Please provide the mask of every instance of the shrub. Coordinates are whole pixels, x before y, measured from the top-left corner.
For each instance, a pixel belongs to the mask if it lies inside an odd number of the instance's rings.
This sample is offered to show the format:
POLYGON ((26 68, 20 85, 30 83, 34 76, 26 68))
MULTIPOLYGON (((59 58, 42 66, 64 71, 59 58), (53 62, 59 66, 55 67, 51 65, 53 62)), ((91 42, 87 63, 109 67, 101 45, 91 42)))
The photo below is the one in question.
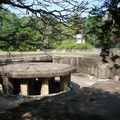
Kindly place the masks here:
POLYGON ((58 49, 90 49, 94 47, 92 45, 88 43, 82 44, 78 44, 74 42, 71 41, 60 45, 59 47, 58 45, 58 49))

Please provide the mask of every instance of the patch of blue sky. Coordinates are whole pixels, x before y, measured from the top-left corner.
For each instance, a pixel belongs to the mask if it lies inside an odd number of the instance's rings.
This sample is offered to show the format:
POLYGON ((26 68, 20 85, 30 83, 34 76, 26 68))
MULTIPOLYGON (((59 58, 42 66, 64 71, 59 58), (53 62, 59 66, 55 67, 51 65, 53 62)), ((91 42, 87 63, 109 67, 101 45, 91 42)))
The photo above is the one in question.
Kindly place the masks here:
MULTIPOLYGON (((62 12, 63 8, 67 8, 66 9, 71 7, 71 6, 70 4, 66 2, 67 3, 64 3, 62 2, 66 0, 63 0, 39 0, 39 4, 36 3, 35 0, 25 0, 27 1, 26 4, 29 5, 34 2, 34 4, 35 4, 33 8, 40 8, 44 10, 53 11, 55 11, 55 13, 56 14, 58 14, 58 12, 56 12, 56 11, 60 11, 61 10, 62 12), (61 6, 59 6, 58 7, 57 2, 61 2, 61 6), (48 1, 51 3, 49 5, 48 1), (55 5, 53 2, 53 1, 56 3, 55 5), (41 6, 43 5, 44 3, 44 6, 41 6), (40 5, 41 3, 42 5, 40 5)), ((11 11, 11 12, 16 14, 18 17, 21 16, 27 15, 31 15, 31 13, 27 11, 25 10, 27 9, 21 9, 16 7, 12 7, 8 5, 5 5, 5 9, 6 8, 11 11)), ((97 5, 97 6, 101 4, 102 3, 98 0, 85 0, 88 1, 89 4, 87 6, 89 9, 89 11, 91 7, 95 5, 97 5)), ((83 16, 87 16, 88 15, 88 11, 87 11, 83 13, 83 16)), ((82 2, 82 0, 74 0, 78 2, 78 4, 82 2)), ((63 12, 63 14, 66 14, 66 12, 63 12)), ((72 3, 74 4, 75 2, 73 1, 72 3)))

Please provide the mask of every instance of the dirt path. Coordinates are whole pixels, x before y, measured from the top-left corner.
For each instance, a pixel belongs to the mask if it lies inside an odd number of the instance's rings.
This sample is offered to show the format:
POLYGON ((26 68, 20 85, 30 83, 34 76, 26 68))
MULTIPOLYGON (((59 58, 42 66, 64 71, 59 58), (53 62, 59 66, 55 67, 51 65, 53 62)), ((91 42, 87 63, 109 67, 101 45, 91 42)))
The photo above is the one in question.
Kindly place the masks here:
MULTIPOLYGON (((107 81, 109 80, 99 79, 98 79, 93 76, 85 75, 87 76, 82 76, 82 75, 78 73, 73 73, 75 74, 72 74, 71 78, 73 89, 73 90, 78 91, 79 91, 80 88, 84 87, 88 87, 94 84, 95 83, 99 82, 100 81, 107 81)), ((9 109, 13 108, 26 101, 30 101, 33 99, 28 98, 30 99, 26 98, 20 98, 19 100, 15 97, 7 97, 2 94, 0 94, 0 112, 2 112, 8 109, 9 109)), ((43 96, 39 96, 39 98, 43 98, 43 96)))
POLYGON ((81 88, 85 87, 89 87, 94 84, 98 82, 109 81, 111 80, 107 79, 99 79, 94 76, 86 75, 84 75, 80 73, 73 73, 71 77, 71 79, 73 86, 75 90, 81 88))

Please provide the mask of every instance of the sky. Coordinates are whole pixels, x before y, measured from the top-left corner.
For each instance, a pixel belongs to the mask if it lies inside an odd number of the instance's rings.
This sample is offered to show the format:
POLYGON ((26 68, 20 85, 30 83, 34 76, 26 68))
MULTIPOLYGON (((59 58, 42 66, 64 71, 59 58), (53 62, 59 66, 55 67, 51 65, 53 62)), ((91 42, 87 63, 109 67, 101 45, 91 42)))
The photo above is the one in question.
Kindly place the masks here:
MULTIPOLYGON (((5 7, 8 9, 13 13, 17 14, 17 16, 23 16, 26 15, 27 12, 26 12, 26 10, 23 10, 23 9, 18 9, 18 8, 11 7, 7 5, 5 7)), ((90 4, 88 5, 89 8, 92 7, 93 5, 100 5, 100 2, 97 1, 95 0, 87 0, 90 4)), ((51 7, 49 8, 49 10, 60 10, 60 7, 57 6, 55 5, 51 5, 51 7)), ((83 16, 87 16, 88 15, 88 13, 83 13, 83 16)), ((26 0, 29 1, 28 3, 31 3, 33 0, 26 0)), ((54 0, 56 3, 57 1, 61 1, 61 0, 54 0)), ((82 0, 75 0, 78 1, 80 3, 82 0)), ((39 0, 39 1, 42 1, 42 0, 39 0)), ((48 0, 51 1, 51 0, 48 0)), ((63 5, 65 5, 63 4, 63 5)), ((43 0, 44 1, 44 0, 43 0)), ((43 3, 43 2, 42 2, 43 3)), ((31 14, 31 13, 30 13, 31 14)))

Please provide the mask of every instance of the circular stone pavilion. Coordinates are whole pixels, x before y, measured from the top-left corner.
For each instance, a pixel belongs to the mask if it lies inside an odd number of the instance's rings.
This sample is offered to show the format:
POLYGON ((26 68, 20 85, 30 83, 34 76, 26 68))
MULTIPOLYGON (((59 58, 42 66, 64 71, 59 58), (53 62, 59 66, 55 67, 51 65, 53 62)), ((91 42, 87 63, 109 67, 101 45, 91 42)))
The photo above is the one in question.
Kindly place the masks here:
POLYGON ((3 80, 3 87, 6 92, 7 90, 9 95, 9 86, 12 86, 12 90, 13 94, 17 94, 21 93, 23 95, 37 95, 41 94, 42 95, 46 95, 53 92, 51 91, 53 90, 55 86, 56 87, 53 83, 54 83, 56 77, 58 77, 60 78, 59 91, 67 91, 68 87, 69 82, 70 84, 71 73, 75 71, 76 68, 72 66, 65 64, 53 63, 39 62, 41 63, 33 62, 35 63, 29 62, 31 63, 18 63, 6 65, 1 66, 0 69, 0 73, 3 80))

